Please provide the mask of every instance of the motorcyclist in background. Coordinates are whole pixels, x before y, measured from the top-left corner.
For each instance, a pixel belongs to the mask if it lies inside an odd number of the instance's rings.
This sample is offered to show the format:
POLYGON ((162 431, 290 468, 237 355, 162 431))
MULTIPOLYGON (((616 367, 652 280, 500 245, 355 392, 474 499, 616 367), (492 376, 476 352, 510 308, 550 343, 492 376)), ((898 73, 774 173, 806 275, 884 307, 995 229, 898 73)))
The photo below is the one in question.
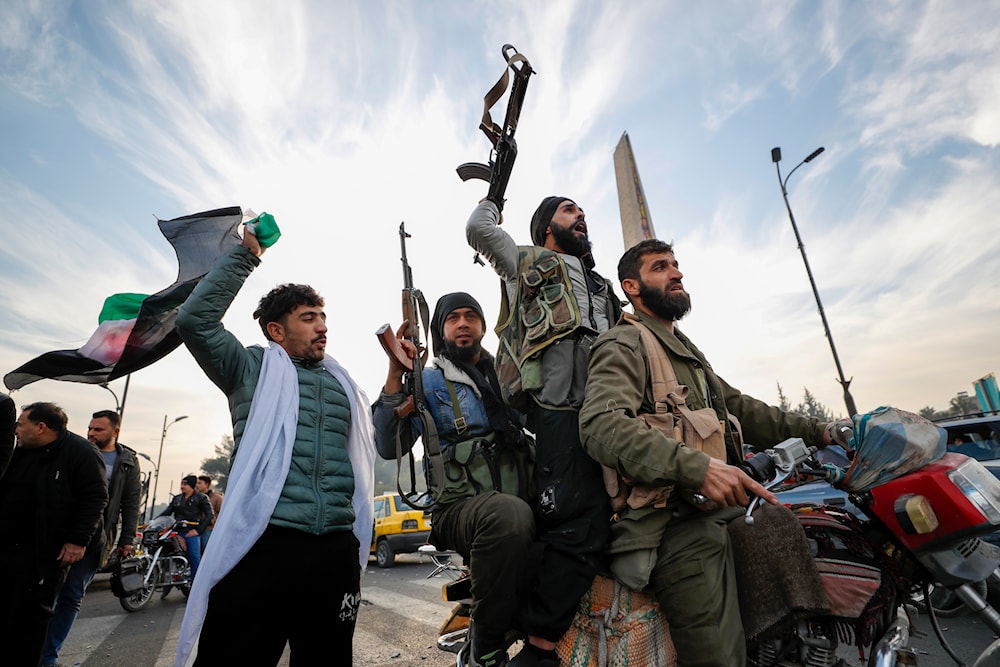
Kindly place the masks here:
POLYGON ((186 556, 189 563, 191 572, 190 579, 193 582, 201 557, 200 535, 206 530, 214 515, 210 501, 206 495, 195 490, 198 478, 194 475, 188 475, 182 479, 180 485, 181 493, 174 496, 168 506, 159 516, 172 516, 179 521, 197 522, 197 526, 193 527, 183 534, 187 544, 186 556))

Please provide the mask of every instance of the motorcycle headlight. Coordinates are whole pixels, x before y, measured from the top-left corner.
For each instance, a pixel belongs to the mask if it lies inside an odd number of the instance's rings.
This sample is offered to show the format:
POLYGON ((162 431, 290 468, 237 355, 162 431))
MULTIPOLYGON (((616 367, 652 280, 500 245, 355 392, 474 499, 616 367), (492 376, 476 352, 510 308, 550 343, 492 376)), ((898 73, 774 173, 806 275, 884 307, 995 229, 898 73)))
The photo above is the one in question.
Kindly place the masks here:
POLYGON ((1000 524, 1000 481, 977 460, 970 459, 947 474, 950 479, 962 492, 983 514, 991 524, 1000 524))

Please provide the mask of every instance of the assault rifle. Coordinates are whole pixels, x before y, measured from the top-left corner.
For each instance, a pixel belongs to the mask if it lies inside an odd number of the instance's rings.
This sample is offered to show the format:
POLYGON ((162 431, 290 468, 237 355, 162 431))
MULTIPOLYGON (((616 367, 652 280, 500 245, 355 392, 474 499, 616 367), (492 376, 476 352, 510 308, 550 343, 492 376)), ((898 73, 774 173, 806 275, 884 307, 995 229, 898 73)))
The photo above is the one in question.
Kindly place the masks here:
MULTIPOLYGON (((406 253, 406 239, 411 237, 405 230, 405 222, 400 222, 399 230, 403 276, 402 305, 403 318, 407 325, 405 337, 419 353, 416 359, 411 359, 388 323, 377 329, 376 335, 387 355, 397 360, 405 368, 404 383, 405 401, 393 411, 399 420, 407 420, 415 411, 421 422, 422 430, 421 436, 425 453, 430 460, 432 468, 442 469, 439 439, 435 423, 426 406, 422 375, 427 356, 426 348, 421 344, 420 331, 422 325, 426 340, 429 320, 428 307, 421 291, 414 287, 412 273, 406 253)), ((423 510, 428 508, 429 503, 420 503, 422 494, 416 492, 416 465, 411 446, 405 449, 397 434, 396 450, 397 468, 397 490, 406 504, 415 509, 423 510), (408 454, 410 483, 410 492, 403 492, 399 480, 404 454, 408 454)), ((443 491, 443 476, 438 474, 439 491, 443 491)))
MULTIPOLYGON (((505 202, 505 193, 517 154, 517 146, 514 136, 518 123, 529 78, 534 72, 528 60, 510 44, 502 46, 502 55, 506 62, 504 73, 484 97, 484 109, 480 127, 492 144, 492 148, 488 164, 469 162, 458 166, 456 170, 460 178, 464 181, 475 179, 487 181, 489 185, 487 197, 502 212, 505 202), (514 75, 503 126, 498 125, 491 119, 490 110, 507 90, 511 71, 514 75)), ((483 264, 477 252, 474 258, 475 263, 483 264)))

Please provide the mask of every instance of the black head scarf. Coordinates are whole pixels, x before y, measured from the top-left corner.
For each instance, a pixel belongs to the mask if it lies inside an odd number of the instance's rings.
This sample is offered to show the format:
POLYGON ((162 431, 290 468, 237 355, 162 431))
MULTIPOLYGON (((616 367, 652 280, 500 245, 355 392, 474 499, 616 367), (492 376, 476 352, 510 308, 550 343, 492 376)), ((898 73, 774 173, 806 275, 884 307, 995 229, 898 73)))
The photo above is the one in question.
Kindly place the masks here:
POLYGON ((453 311, 459 308, 469 308, 476 312, 483 321, 485 331, 486 325, 482 308, 475 298, 464 292, 454 292, 442 296, 436 304, 432 318, 430 329, 432 340, 432 348, 435 356, 441 356, 446 350, 443 331, 445 318, 453 311))
POLYGON ((531 238, 534 245, 539 246, 545 246, 545 234, 552 219, 560 204, 565 201, 574 201, 570 198, 561 196, 549 196, 542 200, 532 217, 530 228, 531 238))

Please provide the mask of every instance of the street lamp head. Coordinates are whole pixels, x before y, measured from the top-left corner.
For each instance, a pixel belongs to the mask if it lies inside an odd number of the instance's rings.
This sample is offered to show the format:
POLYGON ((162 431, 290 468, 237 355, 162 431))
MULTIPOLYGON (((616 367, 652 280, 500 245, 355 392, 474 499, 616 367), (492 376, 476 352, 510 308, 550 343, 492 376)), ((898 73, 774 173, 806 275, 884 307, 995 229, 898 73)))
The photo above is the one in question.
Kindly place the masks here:
POLYGON ((825 151, 825 147, 821 146, 814 151, 808 156, 804 159, 803 163, 809 163, 818 156, 825 151))
POLYGON ((174 419, 173 421, 175 422, 183 420, 188 418, 188 416, 184 415, 185 416, 180 416, 174 419))
POLYGON ((772 162, 776 163, 780 162, 782 157, 781 152, 781 147, 774 147, 771 151, 772 162))

